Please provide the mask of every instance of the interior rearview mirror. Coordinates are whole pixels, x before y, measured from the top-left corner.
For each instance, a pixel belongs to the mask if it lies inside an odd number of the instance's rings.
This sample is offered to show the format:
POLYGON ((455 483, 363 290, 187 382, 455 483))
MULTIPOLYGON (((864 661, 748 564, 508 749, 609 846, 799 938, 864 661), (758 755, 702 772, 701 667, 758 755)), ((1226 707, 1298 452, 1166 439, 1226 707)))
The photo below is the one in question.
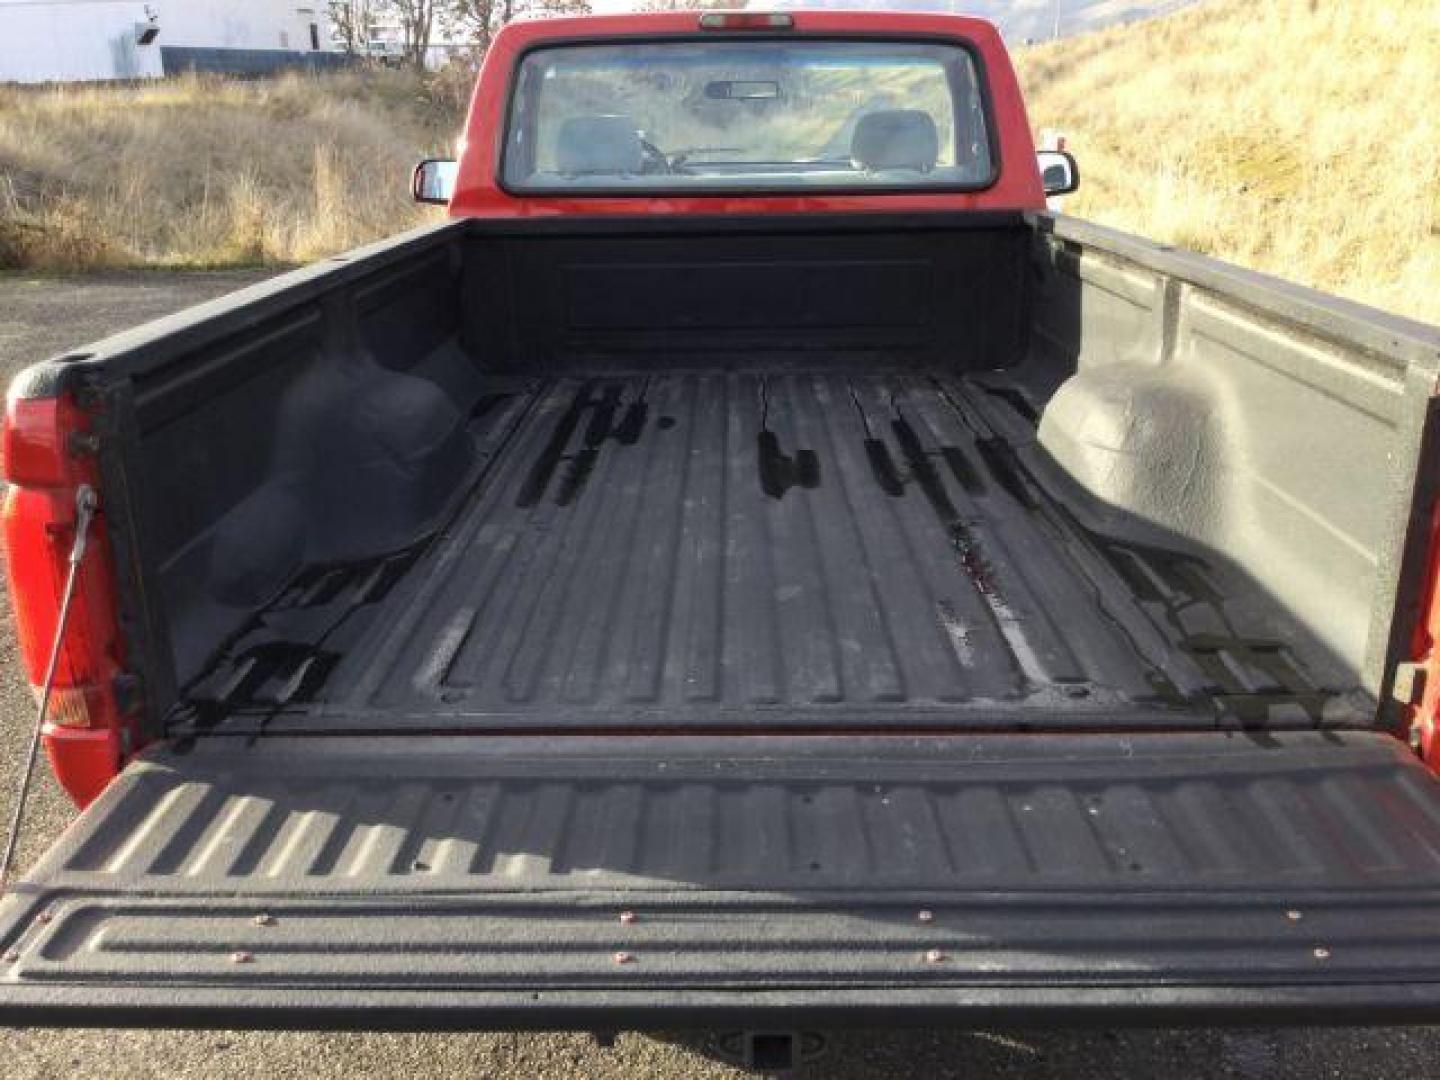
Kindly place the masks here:
POLYGON ((1066 151, 1043 150, 1036 152, 1046 197, 1068 194, 1078 189, 1080 179, 1078 166, 1074 157, 1066 151))
POLYGON ((774 81, 748 80, 722 80, 707 83, 705 87, 705 97, 714 100, 773 100, 781 97, 779 83, 774 81))
POLYGON ((419 163, 413 172, 411 189, 413 198, 418 202, 444 205, 448 203, 453 195, 458 167, 456 160, 442 159, 428 159, 419 163))

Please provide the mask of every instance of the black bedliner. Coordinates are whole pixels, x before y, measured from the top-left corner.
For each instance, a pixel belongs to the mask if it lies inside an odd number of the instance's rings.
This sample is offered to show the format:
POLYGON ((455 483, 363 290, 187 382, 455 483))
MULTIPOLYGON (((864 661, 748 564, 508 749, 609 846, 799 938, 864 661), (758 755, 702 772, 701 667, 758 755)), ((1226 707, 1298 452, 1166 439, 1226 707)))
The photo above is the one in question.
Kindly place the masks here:
POLYGON ((933 727, 1123 727, 1263 722, 1282 727, 1353 721, 1344 683, 1298 628, 1214 560, 1138 533, 1127 542, 1088 529, 1032 471, 1035 413, 1024 393, 996 374, 981 380, 925 373, 729 373, 502 379, 475 407, 475 438, 494 452, 470 503, 438 538, 384 559, 306 569, 237 637, 189 695, 180 723, 213 731, 581 727, 709 728, 933 727))
POLYGON ((278 1027, 653 1027, 692 1023, 784 1030, 811 1023, 1396 1021, 1440 1018, 1440 788, 1403 743, 1404 702, 1391 693, 1428 575, 1440 350, 1433 330, 1092 226, 1036 215, 804 215, 782 219, 455 222, 416 232, 36 367, 15 384, 20 395, 72 390, 95 407, 101 495, 144 737, 154 740, 0 908, 0 1022, 278 1027))

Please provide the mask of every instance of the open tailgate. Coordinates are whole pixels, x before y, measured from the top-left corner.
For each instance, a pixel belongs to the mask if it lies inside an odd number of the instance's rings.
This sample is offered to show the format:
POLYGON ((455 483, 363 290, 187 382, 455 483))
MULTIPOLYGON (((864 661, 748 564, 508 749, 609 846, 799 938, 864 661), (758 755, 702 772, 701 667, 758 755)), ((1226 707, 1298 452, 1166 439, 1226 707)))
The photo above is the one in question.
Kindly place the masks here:
POLYGON ((7 1023, 256 1027, 625 1027, 1083 1019, 1188 1021, 1440 1019, 1440 786, 1395 740, 1371 734, 1214 734, 1125 736, 568 738, 208 739, 134 763, 0 906, 0 1019, 7 1023))

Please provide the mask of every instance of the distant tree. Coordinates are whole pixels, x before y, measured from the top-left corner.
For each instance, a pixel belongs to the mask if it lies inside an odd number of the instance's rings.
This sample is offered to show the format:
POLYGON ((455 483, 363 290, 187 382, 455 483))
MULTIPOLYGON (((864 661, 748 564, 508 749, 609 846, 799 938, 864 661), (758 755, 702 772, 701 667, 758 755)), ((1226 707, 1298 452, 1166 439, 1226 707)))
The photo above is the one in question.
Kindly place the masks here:
POLYGON ((328 0, 328 10, 335 40, 341 44, 345 52, 352 55, 365 52, 370 41, 378 5, 384 0, 328 0))
POLYGON ((473 41, 477 57, 483 55, 500 28, 520 18, 544 15, 587 14, 591 11, 590 0, 450 0, 454 27, 473 41))
POLYGON ((437 15, 446 8, 446 0, 383 0, 383 4, 394 11, 400 22, 403 53, 407 62, 417 70, 424 70, 426 57, 436 28, 437 15))

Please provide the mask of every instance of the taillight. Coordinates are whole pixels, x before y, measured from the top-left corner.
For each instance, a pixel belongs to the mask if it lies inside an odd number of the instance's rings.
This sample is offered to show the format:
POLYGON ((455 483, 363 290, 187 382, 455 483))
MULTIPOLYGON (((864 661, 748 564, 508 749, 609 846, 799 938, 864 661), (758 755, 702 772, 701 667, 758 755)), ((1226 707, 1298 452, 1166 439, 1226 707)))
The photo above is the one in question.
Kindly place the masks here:
POLYGON ((11 484, 23 487, 60 488, 74 489, 81 482, 83 470, 73 451, 72 440, 83 437, 89 421, 69 396, 60 398, 12 399, 7 402, 3 434, 0 444, 5 479, 11 484))
POLYGON ((699 18, 700 29, 719 30, 759 30, 794 29, 794 19, 792 15, 784 13, 745 12, 709 12, 701 14, 699 18))
MULTIPOLYGON (((8 400, 2 435, 4 476, 9 482, 3 505, 5 562, 20 654, 29 681, 37 696, 42 686, 55 636, 77 521, 76 495, 81 484, 95 484, 93 456, 89 454, 89 419, 71 397, 8 400)), ((71 795, 83 805, 96 795, 119 769, 126 742, 126 720, 117 697, 117 678, 123 671, 124 659, 111 555, 105 536, 103 502, 90 529, 88 548, 78 571, 76 589, 56 670, 45 734, 46 748, 56 772, 71 795)))

